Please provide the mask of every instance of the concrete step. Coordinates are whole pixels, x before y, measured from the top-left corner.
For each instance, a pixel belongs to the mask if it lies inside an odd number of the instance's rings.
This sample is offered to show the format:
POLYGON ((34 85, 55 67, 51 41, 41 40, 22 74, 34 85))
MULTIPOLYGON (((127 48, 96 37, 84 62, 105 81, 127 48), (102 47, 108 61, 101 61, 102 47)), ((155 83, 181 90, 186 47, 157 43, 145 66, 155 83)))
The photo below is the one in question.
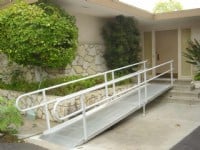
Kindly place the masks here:
POLYGON ((189 90, 190 91, 194 89, 192 83, 191 85, 191 81, 190 81, 176 80, 174 83, 174 88, 172 89, 181 90, 189 90))
POLYGON ((187 80, 189 81, 180 80, 176 80, 174 83, 174 87, 164 95, 163 96, 163 101, 171 103, 177 103, 193 105, 200 104, 200 90, 194 89, 191 84, 191 81, 187 80))
POLYGON ((167 102, 168 103, 178 103, 183 104, 196 105, 200 105, 200 99, 187 97, 166 97, 162 99, 164 100, 163 101, 167 102))
POLYGON ((180 98, 184 97, 189 98, 195 99, 193 98, 197 99, 200 98, 200 92, 196 91, 182 90, 183 91, 179 90, 175 90, 174 89, 170 90, 168 93, 167 92, 165 96, 168 97, 182 97, 180 98))
POLYGON ((184 85, 174 84, 173 89, 174 90, 178 90, 182 91, 182 90, 186 91, 190 91, 194 90, 193 86, 191 85, 184 85))
POLYGON ((174 83, 176 85, 191 85, 191 80, 175 80, 174 83))

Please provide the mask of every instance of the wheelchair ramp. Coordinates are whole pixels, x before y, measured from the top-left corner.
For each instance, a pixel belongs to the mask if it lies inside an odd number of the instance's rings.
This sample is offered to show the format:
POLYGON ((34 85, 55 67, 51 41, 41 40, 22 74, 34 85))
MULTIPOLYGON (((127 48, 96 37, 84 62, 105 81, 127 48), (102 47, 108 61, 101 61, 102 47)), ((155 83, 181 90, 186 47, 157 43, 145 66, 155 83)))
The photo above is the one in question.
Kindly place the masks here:
MULTIPOLYGON (((139 105, 138 100, 138 91, 140 88, 134 92, 129 93, 124 96, 117 101, 113 103, 107 104, 105 107, 94 113, 89 115, 86 114, 87 126, 88 140, 92 138, 101 133, 110 127, 134 112, 139 109, 145 104, 151 101, 171 88, 171 84, 154 84, 152 83, 147 85, 147 97, 145 101, 145 88, 141 88, 141 102, 139 105)), ((84 138, 83 122, 81 118, 80 120, 53 133, 41 136, 41 139, 66 147, 66 149, 70 149, 75 147, 86 142, 84 138)))
POLYGON ((40 137, 41 139, 63 146, 67 149, 73 148, 93 138, 137 110, 143 107, 143 113, 145 113, 146 104, 162 94, 173 86, 173 61, 169 61, 151 68, 146 68, 146 61, 141 62, 101 73, 83 78, 64 83, 35 91, 24 94, 18 97, 16 101, 16 107, 24 113, 30 111, 37 112, 38 108, 44 112, 47 128, 40 137), (92 86, 70 94, 51 99, 48 99, 46 93, 53 89, 54 89, 70 85, 75 83, 97 78, 98 77, 104 80, 102 82, 92 86), (69 113, 62 113, 59 109, 60 106, 66 106, 65 104, 72 101, 74 98, 80 107, 69 113), (101 92, 96 98, 95 96, 93 103, 87 104, 87 95, 99 92, 100 90, 101 92), (170 73, 171 75, 170 79, 166 82, 158 82, 155 80, 164 75, 170 73), (153 76, 151 73, 160 67, 163 68, 164 72, 158 75, 153 76), (120 90, 117 89, 119 85, 123 84, 127 81, 129 81, 129 86, 120 90), (50 114, 59 124, 51 127, 50 114), (34 99, 34 97, 41 97, 41 101, 33 101, 36 103, 28 103, 30 99, 34 99), (123 76, 118 76, 124 71, 123 76), (135 67, 139 70, 135 72, 135 67), (22 105, 27 103, 31 105, 22 105), (51 106, 52 110, 48 110, 51 106))

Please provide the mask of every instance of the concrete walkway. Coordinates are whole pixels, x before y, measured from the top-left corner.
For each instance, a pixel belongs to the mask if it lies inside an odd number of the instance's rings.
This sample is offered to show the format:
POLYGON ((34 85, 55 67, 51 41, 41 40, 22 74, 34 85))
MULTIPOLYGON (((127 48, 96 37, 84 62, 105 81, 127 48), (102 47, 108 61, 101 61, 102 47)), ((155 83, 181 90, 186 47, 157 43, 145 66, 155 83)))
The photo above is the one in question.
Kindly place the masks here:
POLYGON ((177 143, 190 133, 197 127, 200 125, 200 121, 199 117, 200 111, 200 104, 193 105, 177 103, 167 102, 163 100, 162 101, 158 99, 153 102, 147 106, 147 113, 145 117, 142 116, 142 112, 140 111, 132 115, 99 136, 88 142, 87 144, 77 147, 76 150, 168 150, 177 143))
MULTIPOLYGON (((95 138, 91 140, 86 144, 79 146, 74 150, 168 150, 180 141, 189 134, 196 128, 200 125, 200 121, 199 117, 200 111, 200 103, 195 103, 195 105, 191 105, 183 103, 175 102, 171 102, 163 100, 159 100, 162 98, 159 98, 147 105, 147 110, 145 118, 142 116, 142 112, 141 110, 135 113, 108 130, 95 138)), ((41 140, 36 137, 34 137, 26 140, 26 141, 40 146, 52 150, 66 150, 66 148, 41 140)))
POLYGON ((47 149, 40 147, 39 146, 28 143, 19 143, 15 144, 15 143, 12 144, 0 143, 0 150, 47 150, 47 149))

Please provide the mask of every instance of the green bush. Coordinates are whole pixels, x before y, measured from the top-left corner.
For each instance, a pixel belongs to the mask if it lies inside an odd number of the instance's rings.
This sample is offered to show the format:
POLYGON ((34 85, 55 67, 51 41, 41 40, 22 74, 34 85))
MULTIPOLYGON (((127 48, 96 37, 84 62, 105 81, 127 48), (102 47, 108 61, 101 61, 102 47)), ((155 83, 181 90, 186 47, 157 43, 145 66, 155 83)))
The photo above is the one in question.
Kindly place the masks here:
POLYGON ((200 73, 197 73, 194 77, 195 82, 196 81, 200 81, 200 73))
POLYGON ((22 124, 22 117, 20 113, 14 105, 14 102, 16 101, 10 100, 5 99, 1 97, 0 98, 0 133, 7 134, 13 134, 17 132, 17 128, 22 124))
POLYGON ((186 62, 191 64, 195 66, 197 69, 196 76, 193 78, 196 80, 200 80, 200 44, 196 39, 193 41, 189 41, 188 45, 189 43, 189 46, 187 48, 185 53, 182 54, 187 58, 186 62))
MULTIPOLYGON (((84 89, 91 87, 95 85, 103 82, 103 78, 99 77, 97 77, 95 78, 89 79, 75 83, 71 84, 58 88, 47 91, 47 94, 56 95, 61 96, 76 92, 81 90, 84 89)), ((69 77, 66 77, 54 79, 50 79, 44 80, 41 84, 41 88, 43 88, 55 85, 62 83, 63 83, 77 79, 81 78, 81 76, 73 76, 69 77)))
MULTIPOLYGON (((44 88, 59 84, 82 78, 82 76, 70 76, 68 77, 64 77, 49 79, 44 80, 41 82, 34 82, 30 83, 26 81, 22 80, 18 80, 14 82, 7 84, 1 81, 0 82, 0 88, 3 89, 18 91, 24 92, 28 92, 44 88)), ((98 77, 94 78, 83 81, 65 86, 59 88, 53 89, 47 92, 47 94, 60 96, 64 95, 78 91, 82 89, 88 88, 101 83, 104 81, 103 77, 98 77)))
POLYGON ((57 7, 53 5, 41 3, 35 4, 30 5, 22 1, 21 1, 7 7, 0 11, 0 48, 2 52, 6 54, 10 60, 22 65, 30 65, 34 66, 56 68, 60 67, 64 67, 68 64, 71 63, 75 56, 77 46, 78 30, 75 24, 75 18, 69 15, 57 7))
POLYGON ((114 19, 114 20, 109 22, 104 26, 103 31, 103 36, 106 48, 105 54, 104 56, 106 60, 107 65, 109 69, 113 69, 131 64, 135 63, 139 61, 139 54, 140 50, 139 43, 140 40, 139 31, 136 26, 136 23, 134 19, 130 17, 118 16, 114 19))
MULTIPOLYGON (((17 91, 24 92, 28 92, 44 88, 59 84, 82 78, 82 76, 67 76, 69 77, 64 77, 49 79, 44 80, 41 82, 34 82, 30 83, 26 81, 22 80, 15 80, 15 81, 8 84, 4 83, 5 82, 0 81, 0 88, 3 89, 17 91)), ((99 84, 104 83, 104 77, 102 76, 98 76, 100 77, 97 77, 89 79, 75 83, 71 84, 47 91, 47 94, 52 95, 62 96, 65 95, 79 91, 83 89, 89 88, 95 85, 99 84)), ((122 85, 132 83, 132 79, 128 79, 126 80, 116 84, 117 85, 122 85)), ((112 80, 112 79, 111 75, 108 75, 108 81, 112 80)), ((121 76, 115 76, 117 78, 121 76)))

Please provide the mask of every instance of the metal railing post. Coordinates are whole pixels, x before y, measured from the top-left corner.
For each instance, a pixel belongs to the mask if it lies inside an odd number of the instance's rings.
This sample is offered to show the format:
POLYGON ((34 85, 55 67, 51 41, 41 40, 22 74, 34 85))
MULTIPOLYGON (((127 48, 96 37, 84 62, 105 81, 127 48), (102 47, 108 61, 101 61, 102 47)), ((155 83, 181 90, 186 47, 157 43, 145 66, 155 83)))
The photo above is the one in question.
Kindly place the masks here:
POLYGON ((146 67, 146 61, 144 61, 143 68, 145 71, 146 67))
POLYGON ((81 103, 82 110, 83 120, 83 130, 84 136, 84 140, 87 141, 88 137, 87 132, 87 128, 86 115, 85 104, 84 99, 84 95, 81 95, 80 99, 81 103))
MULTIPOLYGON (((107 98, 108 96, 108 85, 105 85, 105 94, 107 98)), ((108 80, 107 79, 107 73, 104 73, 104 80, 105 84, 106 84, 108 80)))
POLYGON ((138 91, 138 95, 139 107, 141 106, 141 90, 140 86, 141 80, 141 75, 139 73, 137 77, 139 78, 137 78, 138 82, 137 82, 139 87, 138 91))
POLYGON ((171 76, 171 86, 173 86, 173 62, 170 63, 171 76))
POLYGON ((48 108, 48 104, 46 103, 47 101, 46 97, 46 93, 44 89, 42 92, 43 98, 43 102, 47 104, 44 105, 46 120, 47 128, 49 131, 51 129, 50 122, 49 113, 48 108))
MULTIPOLYGON (((113 82, 113 95, 117 94, 116 93, 115 82, 113 82)), ((115 79, 115 75, 113 70, 112 72, 112 81, 116 80, 115 79)))
MULTIPOLYGON (((147 97, 147 73, 145 70, 144 75, 144 81, 145 87, 144 88, 145 92, 144 90, 145 94, 145 98, 143 104, 143 115, 144 117, 146 113, 146 109, 147 97)), ((146 65, 143 66, 145 67, 144 70, 146 69, 146 65)))

